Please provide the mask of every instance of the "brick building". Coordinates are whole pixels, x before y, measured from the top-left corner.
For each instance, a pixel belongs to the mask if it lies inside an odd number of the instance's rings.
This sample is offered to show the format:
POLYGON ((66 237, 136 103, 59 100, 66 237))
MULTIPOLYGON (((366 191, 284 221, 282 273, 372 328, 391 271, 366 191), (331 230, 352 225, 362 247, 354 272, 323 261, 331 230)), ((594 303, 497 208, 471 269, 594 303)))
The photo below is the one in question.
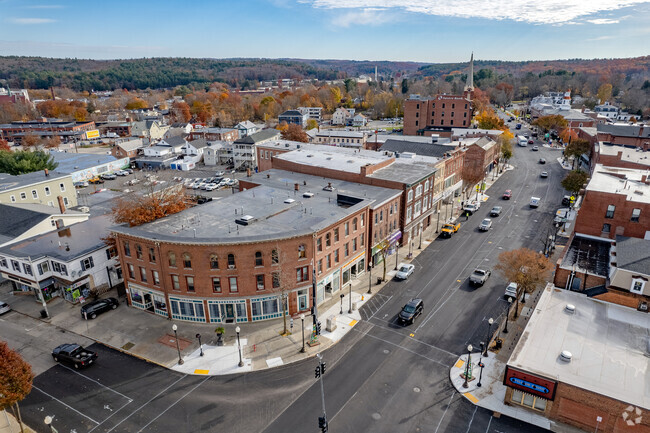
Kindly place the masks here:
POLYGON ((575 225, 575 232, 588 235, 612 239, 617 235, 630 237, 645 238, 650 237, 650 184, 645 171, 630 169, 605 167, 597 165, 587 186, 585 192, 575 225))
POLYGON ((128 158, 132 159, 144 152, 143 151, 144 145, 141 138, 133 139, 124 139, 116 143, 111 150, 111 154, 116 158, 128 158))
MULTIPOLYGON (((464 177, 467 179, 472 179, 476 181, 481 180, 496 167, 498 155, 496 142, 487 137, 483 137, 476 139, 470 139, 463 142, 465 149, 463 164, 464 177)), ((471 187, 474 185, 465 185, 471 187)))
POLYGON ((517 406, 544 416, 554 423, 562 423, 588 431, 650 433, 650 392, 647 376, 649 372, 647 337, 650 330, 647 314, 626 309, 621 306, 602 302, 565 290, 558 290, 549 285, 543 292, 523 332, 526 337, 519 340, 507 364, 504 376, 505 394, 504 403, 517 406))
POLYGON ((439 133, 441 129, 450 131, 454 128, 468 128, 471 124, 473 110, 471 101, 467 92, 464 96, 452 95, 439 95, 430 99, 422 99, 417 95, 413 95, 408 99, 404 101, 404 135, 430 135, 439 133))
POLYGON ((97 132, 94 121, 86 122, 72 122, 55 119, 48 121, 31 120, 29 121, 15 121, 8 124, 4 124, 0 125, 0 137, 8 141, 21 142, 25 136, 30 135, 42 139, 49 138, 55 136, 65 143, 75 140, 82 140, 87 138, 87 133, 93 131, 97 132))
POLYGON ((135 227, 118 226, 113 228, 120 256, 129 302, 133 306, 162 316, 185 321, 221 323, 259 321, 282 316, 282 295, 287 294, 289 315, 308 311, 312 305, 312 287, 314 271, 317 281, 316 303, 322 302, 328 294, 346 289, 352 280, 364 274, 367 266, 366 255, 370 205, 387 192, 381 188, 358 190, 351 184, 345 192, 321 190, 316 193, 307 193, 293 185, 278 187, 259 185, 218 201, 205 204, 154 222, 135 227))
POLYGON ((231 143, 239 139, 239 130, 231 128, 225 128, 212 127, 208 128, 202 128, 194 129, 189 135, 189 140, 191 141, 203 138, 208 141, 223 141, 231 143))
POLYGON ((646 151, 650 150, 650 127, 642 125, 612 124, 603 124, 597 126, 598 137, 598 141, 610 144, 628 146, 640 148, 646 151))

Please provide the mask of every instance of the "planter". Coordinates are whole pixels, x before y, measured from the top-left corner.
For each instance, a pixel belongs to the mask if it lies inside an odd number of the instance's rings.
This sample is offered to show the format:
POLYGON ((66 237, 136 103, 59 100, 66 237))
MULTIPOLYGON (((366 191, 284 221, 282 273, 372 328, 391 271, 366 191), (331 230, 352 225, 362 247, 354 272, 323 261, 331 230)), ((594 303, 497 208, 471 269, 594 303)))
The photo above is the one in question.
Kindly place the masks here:
POLYGON ((223 337, 222 339, 223 334, 221 333, 217 333, 217 346, 223 346, 223 337))

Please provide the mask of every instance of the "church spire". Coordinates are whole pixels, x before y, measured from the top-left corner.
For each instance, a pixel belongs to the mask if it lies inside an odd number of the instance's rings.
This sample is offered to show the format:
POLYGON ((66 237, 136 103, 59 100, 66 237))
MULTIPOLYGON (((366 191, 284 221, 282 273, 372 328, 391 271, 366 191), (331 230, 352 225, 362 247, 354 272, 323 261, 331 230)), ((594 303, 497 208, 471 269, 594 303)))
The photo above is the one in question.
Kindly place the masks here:
POLYGON ((466 85, 464 90, 470 92, 474 90, 473 77, 474 72, 473 63, 473 53, 472 51, 470 62, 470 67, 467 79, 466 85))

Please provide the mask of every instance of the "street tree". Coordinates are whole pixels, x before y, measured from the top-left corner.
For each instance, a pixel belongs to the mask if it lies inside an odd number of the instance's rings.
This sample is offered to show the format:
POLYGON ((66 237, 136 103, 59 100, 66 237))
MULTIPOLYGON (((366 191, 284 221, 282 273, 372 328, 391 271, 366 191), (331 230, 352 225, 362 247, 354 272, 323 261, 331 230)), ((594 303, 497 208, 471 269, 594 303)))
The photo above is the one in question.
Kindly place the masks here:
POLYGON ((0 151, 0 173, 7 173, 13 175, 17 175, 29 173, 46 169, 50 170, 54 170, 58 165, 50 154, 40 151, 31 152, 29 151, 18 151, 14 152, 6 151, 0 151))
POLYGON ((611 83, 605 83, 600 86, 597 93, 597 96, 600 101, 600 104, 603 104, 608 101, 611 100, 613 87, 611 83))
MULTIPOLYGON (((295 286, 296 278, 296 271, 294 267, 290 266, 291 261, 287 255, 287 251, 282 251, 276 243, 275 248, 271 251, 272 279, 270 291, 276 294, 281 306, 283 322, 283 329, 282 336, 290 335, 287 326, 287 316, 288 298, 291 287, 295 286)), ((264 260, 263 255, 258 258, 256 253, 255 260, 264 260)))
POLYGON ((518 307, 519 299, 523 297, 522 303, 525 303, 525 297, 526 293, 531 293, 546 282, 550 276, 552 268, 552 262, 542 254, 526 248, 520 248, 520 249, 502 252, 498 258, 498 263, 495 267, 504 277, 507 281, 517 283, 517 292, 515 312, 515 317, 518 307))
POLYGON ((407 94, 409 90, 409 84, 407 79, 405 78, 404 78, 401 83, 401 93, 403 94, 407 94))
POLYGON ((491 111, 483 111, 474 118, 478 123, 478 127, 482 129, 500 130, 505 128, 504 121, 491 111))
POLYGON ((21 142, 21 145, 26 149, 36 148, 42 144, 42 140, 39 136, 32 134, 28 134, 23 137, 23 138, 21 142))
POLYGON ((285 130, 281 132, 282 139, 293 141, 302 142, 306 143, 309 142, 309 137, 299 124, 289 124, 285 130))
POLYGON ((575 195, 581 190, 583 186, 587 181, 588 177, 587 173, 586 173, 581 170, 573 170, 560 182, 563 188, 575 195))
POLYGON ((11 147, 6 140, 0 139, 0 151, 11 151, 11 147))
POLYGON ((21 432, 23 432, 23 425, 20 413, 19 404, 31 391, 34 376, 32 372, 31 367, 19 354, 10 348, 6 342, 0 341, 0 375, 0 409, 4 410, 10 408, 20 425, 21 432))
POLYGON ((591 149, 591 144, 586 140, 576 138, 569 143, 566 147, 564 151, 564 157, 573 157, 574 159, 573 163, 575 169, 575 163, 581 156, 581 155, 589 153, 591 149))
POLYGON ((540 117, 533 122, 533 126, 534 125, 542 129, 542 132, 547 132, 552 130, 559 131, 567 127, 568 123, 564 117, 560 115, 549 115, 540 117))

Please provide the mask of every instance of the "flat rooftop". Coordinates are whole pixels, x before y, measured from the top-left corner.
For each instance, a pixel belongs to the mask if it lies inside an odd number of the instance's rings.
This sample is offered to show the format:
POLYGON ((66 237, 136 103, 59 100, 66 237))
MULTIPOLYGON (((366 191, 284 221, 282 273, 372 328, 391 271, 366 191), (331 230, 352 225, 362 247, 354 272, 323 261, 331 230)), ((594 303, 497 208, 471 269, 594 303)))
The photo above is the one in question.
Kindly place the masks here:
POLYGON ((633 146, 614 145, 610 143, 598 142, 598 148, 600 155, 615 156, 620 152, 622 153, 621 158, 622 161, 630 162, 645 165, 650 167, 650 152, 641 149, 633 146))
POLYGON ((383 154, 385 153, 360 149, 356 149, 323 145, 311 144, 289 152, 275 156, 275 158, 292 162, 301 165, 324 168, 331 168, 335 167, 337 170, 356 174, 360 173, 362 167, 368 165, 374 165, 393 157, 383 154))
POLYGON ((610 167, 605 167, 601 164, 597 164, 585 191, 594 191, 615 194, 625 195, 627 201, 647 204, 650 203, 650 185, 641 182, 642 176, 647 175, 647 170, 610 167))
POLYGON ((650 327, 650 315, 630 308, 604 302, 576 293, 547 286, 542 295, 523 333, 508 362, 510 366, 618 400, 648 410, 650 406, 650 359, 645 356, 650 327), (571 352, 572 358, 569 363, 560 359, 560 353, 565 350, 571 352), (575 305, 575 313, 569 313, 564 309, 567 304, 575 305))
POLYGON ((323 229, 371 204, 372 200, 368 198, 358 197, 358 203, 348 206, 337 205, 337 192, 322 191, 309 198, 303 197, 304 191, 290 191, 284 188, 263 185, 215 200, 149 223, 134 227, 116 226, 113 231, 154 240, 197 244, 208 243, 235 244, 249 242, 259 242, 311 234, 323 229), (239 225, 234 221, 247 215, 253 216, 254 220, 248 225, 239 225))
POLYGON ((400 196, 402 192, 401 190, 392 189, 344 181, 335 179, 293 172, 275 169, 270 169, 262 172, 254 174, 249 178, 245 178, 244 180, 280 189, 284 188, 286 190, 293 193, 294 185, 298 184, 301 194, 305 192, 310 192, 319 195, 325 194, 328 197, 332 196, 332 192, 355 197, 362 197, 374 200, 370 207, 372 210, 389 200, 400 196), (323 190, 331 185, 332 191, 323 190))
POLYGON ((419 155, 412 155, 406 156, 403 152, 395 162, 386 167, 377 170, 368 176, 372 178, 395 181, 410 185, 414 184, 438 170, 434 166, 439 162, 441 158, 419 155))
POLYGON ((111 163, 117 161, 116 157, 110 155, 75 153, 57 152, 50 152, 50 154, 58 165, 57 167, 57 171, 65 173, 71 173, 111 163))
POLYGON ((291 140, 276 139, 274 140, 266 141, 256 145, 256 147, 264 149, 270 149, 288 151, 295 150, 303 147, 307 148, 311 146, 310 144, 302 142, 291 141, 291 140))
POLYGON ((595 275, 606 277, 609 275, 609 253, 612 246, 611 241, 590 236, 585 236, 575 235, 562 260, 562 267, 569 270, 575 266, 577 270, 583 270, 595 275))
POLYGON ((49 171, 49 175, 45 176, 44 170, 20 175, 12 175, 5 173, 0 173, 0 192, 4 192, 29 186, 43 182, 48 182, 53 180, 70 176, 70 174, 56 171, 49 171))
POLYGON ((35 236, 14 244, 0 248, 0 252, 16 257, 29 257, 33 260, 43 257, 48 257, 68 261, 82 256, 101 248, 105 248, 106 244, 101 238, 107 236, 113 223, 111 215, 102 215, 44 234, 35 236))

